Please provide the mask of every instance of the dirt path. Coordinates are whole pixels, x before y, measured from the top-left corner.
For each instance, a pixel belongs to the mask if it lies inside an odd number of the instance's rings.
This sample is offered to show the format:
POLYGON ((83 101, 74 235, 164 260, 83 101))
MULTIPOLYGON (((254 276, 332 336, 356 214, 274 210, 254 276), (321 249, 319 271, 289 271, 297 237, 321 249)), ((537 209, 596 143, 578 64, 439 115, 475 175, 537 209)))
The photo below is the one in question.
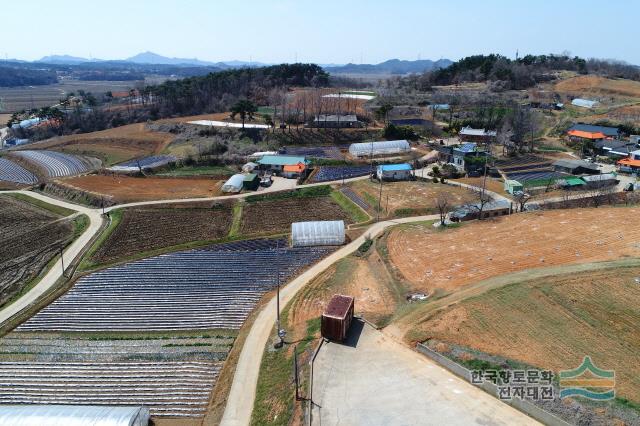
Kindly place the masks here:
POLYGON ((628 258, 620 260, 597 262, 530 269, 491 278, 477 282, 440 299, 425 304, 419 305, 400 318, 392 325, 385 328, 384 332, 400 342, 412 338, 406 334, 411 327, 423 322, 431 316, 434 312, 495 289, 525 281, 557 275, 599 270, 618 267, 640 266, 640 258, 628 258))
MULTIPOLYGON (((73 210, 81 214, 86 214, 89 218, 90 223, 86 230, 64 251, 63 256, 65 263, 67 266, 80 255, 85 247, 89 244, 91 240, 101 228, 103 220, 98 210, 84 207, 48 197, 41 194, 28 191, 9 191, 6 193, 20 193, 51 204, 73 210)), ((50 268, 42 279, 37 284, 21 297, 0 311, 0 324, 3 324, 16 315, 26 309, 50 289, 51 289, 62 275, 62 264, 59 258, 50 268)))

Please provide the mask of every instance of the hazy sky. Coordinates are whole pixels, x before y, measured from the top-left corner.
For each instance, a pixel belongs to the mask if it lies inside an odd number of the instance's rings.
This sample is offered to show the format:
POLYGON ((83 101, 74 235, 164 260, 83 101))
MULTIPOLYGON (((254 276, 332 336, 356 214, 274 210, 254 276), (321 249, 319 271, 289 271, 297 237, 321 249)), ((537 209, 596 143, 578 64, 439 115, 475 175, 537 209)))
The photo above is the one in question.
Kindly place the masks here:
POLYGON ((513 58, 517 49, 521 54, 569 52, 579 56, 617 59, 640 64, 638 21, 640 14, 640 0, 511 0, 262 0, 181 0, 33 0, 27 1, 5 0, 0 11, 1 18, 0 55, 4 57, 33 60, 49 54, 60 54, 107 59, 120 59, 148 50, 167 56, 193 58, 214 61, 251 59, 264 62, 289 62, 298 61, 324 63, 376 63, 390 58, 411 59, 455 59, 472 54, 498 52, 513 58))

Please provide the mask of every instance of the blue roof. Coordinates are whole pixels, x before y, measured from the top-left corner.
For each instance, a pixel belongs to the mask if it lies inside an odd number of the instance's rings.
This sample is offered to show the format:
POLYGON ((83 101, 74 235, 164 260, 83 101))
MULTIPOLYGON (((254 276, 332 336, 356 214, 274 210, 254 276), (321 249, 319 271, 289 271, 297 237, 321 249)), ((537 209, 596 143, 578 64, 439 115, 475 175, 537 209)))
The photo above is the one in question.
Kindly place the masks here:
POLYGON ((404 163, 403 164, 399 164, 383 165, 378 166, 378 170, 385 171, 410 171, 412 170, 412 166, 410 164, 404 163))
POLYGON ((461 144, 459 147, 453 148, 456 150, 461 152, 466 153, 476 152, 477 148, 477 144, 475 143, 463 143, 465 144, 461 144))

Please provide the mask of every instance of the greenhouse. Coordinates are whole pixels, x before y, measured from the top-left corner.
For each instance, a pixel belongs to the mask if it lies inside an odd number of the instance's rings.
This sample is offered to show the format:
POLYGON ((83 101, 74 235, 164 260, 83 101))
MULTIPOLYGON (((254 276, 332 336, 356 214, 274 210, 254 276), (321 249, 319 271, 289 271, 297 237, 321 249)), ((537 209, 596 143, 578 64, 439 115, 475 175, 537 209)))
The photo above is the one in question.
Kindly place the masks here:
POLYGON ((390 154, 402 153, 410 151, 410 146, 407 140, 395 140, 393 141, 381 141, 375 142, 355 143, 350 145, 349 150, 350 154, 355 157, 360 157, 381 155, 390 154))
POLYGON ((0 424, 16 426, 82 426, 86 425, 105 426, 147 426, 149 422, 149 409, 142 407, 105 406, 51 405, 0 405, 0 424))
POLYGON ((315 246, 326 245, 342 245, 345 241, 345 228, 344 221, 325 221, 295 222, 291 224, 291 238, 293 247, 315 246))
POLYGON ((246 175, 240 174, 236 174, 232 176, 223 184, 222 189, 223 192, 235 192, 237 193, 241 191, 243 187, 243 183, 246 175))

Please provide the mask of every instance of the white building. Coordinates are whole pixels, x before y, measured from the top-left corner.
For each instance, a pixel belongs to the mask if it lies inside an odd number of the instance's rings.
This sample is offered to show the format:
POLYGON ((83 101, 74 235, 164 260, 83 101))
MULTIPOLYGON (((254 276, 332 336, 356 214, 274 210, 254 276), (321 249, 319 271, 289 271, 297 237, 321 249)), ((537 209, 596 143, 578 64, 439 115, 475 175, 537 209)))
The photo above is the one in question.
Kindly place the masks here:
POLYGON ((351 144, 349 148, 350 154, 355 157, 361 157, 393 154, 409 152, 411 150, 409 142, 406 140, 395 140, 393 141, 382 141, 358 143, 351 144))

